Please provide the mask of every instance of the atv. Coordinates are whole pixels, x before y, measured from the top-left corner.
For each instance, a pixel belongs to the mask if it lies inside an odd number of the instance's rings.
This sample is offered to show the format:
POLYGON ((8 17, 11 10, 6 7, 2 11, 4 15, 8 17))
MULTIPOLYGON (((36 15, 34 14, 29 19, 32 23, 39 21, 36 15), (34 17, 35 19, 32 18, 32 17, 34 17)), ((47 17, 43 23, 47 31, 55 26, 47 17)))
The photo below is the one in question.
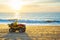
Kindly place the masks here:
POLYGON ((18 32, 22 33, 26 31, 26 26, 23 24, 17 24, 17 21, 16 21, 13 23, 7 25, 11 28, 9 28, 9 32, 13 32, 20 31, 18 32))

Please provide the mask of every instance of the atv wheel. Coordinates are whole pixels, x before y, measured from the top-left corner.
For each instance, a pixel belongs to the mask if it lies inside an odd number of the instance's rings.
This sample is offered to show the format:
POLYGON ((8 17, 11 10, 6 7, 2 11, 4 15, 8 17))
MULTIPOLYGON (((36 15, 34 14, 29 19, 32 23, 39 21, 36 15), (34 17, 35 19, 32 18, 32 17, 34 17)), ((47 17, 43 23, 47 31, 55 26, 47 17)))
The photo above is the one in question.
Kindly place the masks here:
POLYGON ((21 28, 20 28, 19 32, 21 33, 25 32, 25 29, 21 28))
POLYGON ((10 31, 11 33, 16 31, 12 29, 9 29, 9 33, 10 31))

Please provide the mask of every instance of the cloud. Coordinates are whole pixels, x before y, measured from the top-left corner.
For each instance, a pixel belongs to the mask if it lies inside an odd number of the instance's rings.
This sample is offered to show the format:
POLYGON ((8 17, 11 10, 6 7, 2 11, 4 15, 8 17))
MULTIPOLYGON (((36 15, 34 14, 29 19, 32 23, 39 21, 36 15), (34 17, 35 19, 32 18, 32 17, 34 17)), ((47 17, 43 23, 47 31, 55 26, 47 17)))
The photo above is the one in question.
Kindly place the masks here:
POLYGON ((60 6, 54 6, 42 5, 37 5, 39 6, 33 5, 26 5, 28 6, 24 6, 19 12, 60 12, 60 6))
MULTIPOLYGON (((60 0, 16 0, 18 1, 29 2, 37 2, 41 3, 42 2, 60 2, 60 0)), ((6 3, 10 1, 11 0, 0 0, 0 3, 6 3)), ((14 1, 15 0, 13 0, 13 1, 14 1)))
POLYGON ((0 12, 13 12, 13 11, 8 5, 0 4, 0 12))
POLYGON ((0 4, 2 3, 6 3, 10 0, 0 0, 0 4))
MULTIPOLYGON (((24 7, 23 6, 21 10, 19 10, 19 12, 55 12, 56 11, 56 12, 60 12, 60 3, 58 1, 60 0, 29 0, 29 1, 24 1, 27 5, 24 5, 24 7), (39 3, 39 2, 54 2, 54 3, 39 3), (29 4, 28 3, 31 3, 31 5, 29 4), (55 3, 55 2, 58 2, 58 3, 55 3), (27 3, 26 2, 27 2, 27 3)), ((7 5, 4 4, 3 6, 2 4, 0 5, 0 12, 13 12, 12 9, 10 8, 10 6, 8 7, 7 5)), ((2 1, 0 0, 1 2, 7 2, 8 0, 5 1, 4 0, 2 1)), ((23 2, 23 1, 22 1, 23 2)))
POLYGON ((36 2, 60 2, 60 0, 22 0, 25 1, 30 1, 33 2, 31 1, 36 2))
POLYGON ((51 0, 54 2, 60 2, 60 0, 51 0))

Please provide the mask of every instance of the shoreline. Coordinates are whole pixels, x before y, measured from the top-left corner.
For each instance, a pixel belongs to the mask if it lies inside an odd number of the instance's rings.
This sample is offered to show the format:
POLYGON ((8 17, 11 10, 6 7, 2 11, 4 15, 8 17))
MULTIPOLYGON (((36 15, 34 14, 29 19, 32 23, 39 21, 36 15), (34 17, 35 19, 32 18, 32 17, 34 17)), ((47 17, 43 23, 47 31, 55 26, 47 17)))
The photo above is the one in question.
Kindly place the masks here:
MULTIPOLYGON (((60 24, 28 24, 22 23, 20 24, 25 24, 27 26, 60 26, 60 24)), ((1 25, 9 25, 7 24, 0 24, 1 25)))

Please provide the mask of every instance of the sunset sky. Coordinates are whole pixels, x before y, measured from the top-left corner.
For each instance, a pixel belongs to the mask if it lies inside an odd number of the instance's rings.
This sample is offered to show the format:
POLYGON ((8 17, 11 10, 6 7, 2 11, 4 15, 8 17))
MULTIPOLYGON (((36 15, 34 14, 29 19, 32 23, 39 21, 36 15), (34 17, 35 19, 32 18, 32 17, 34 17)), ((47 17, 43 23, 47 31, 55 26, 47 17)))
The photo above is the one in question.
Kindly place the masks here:
MULTIPOLYGON (((0 16, 0 18, 14 18, 16 16, 17 17, 17 16, 19 17, 22 16, 23 20, 25 16, 26 18, 28 17, 31 18, 32 17, 26 16, 29 15, 29 13, 33 15, 33 13, 37 12, 36 13, 41 13, 41 12, 47 13, 48 12, 49 13, 49 12, 60 12, 60 0, 0 0, 0 15, 2 15, 2 16, 0 16), (4 15, 5 12, 5 15, 4 15), (7 17, 10 16, 10 17, 7 17), (3 13, 3 14, 2 14, 3 13), (28 13, 28 14, 27 13, 28 13), (7 16, 6 16, 7 15, 7 16)), ((39 18, 39 17, 38 18, 39 18)))

